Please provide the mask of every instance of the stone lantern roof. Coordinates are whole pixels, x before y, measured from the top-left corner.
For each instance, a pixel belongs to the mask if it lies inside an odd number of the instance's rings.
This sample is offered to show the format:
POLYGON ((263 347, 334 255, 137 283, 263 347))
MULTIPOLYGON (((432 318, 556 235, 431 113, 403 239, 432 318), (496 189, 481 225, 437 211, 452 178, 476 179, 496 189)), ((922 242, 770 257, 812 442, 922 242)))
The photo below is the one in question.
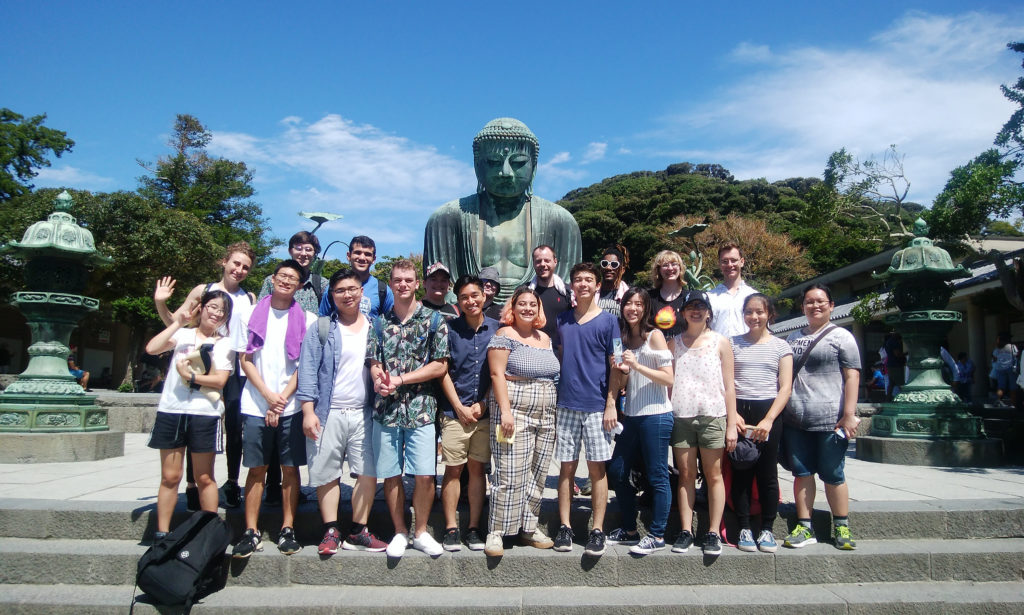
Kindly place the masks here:
POLYGON ((20 258, 30 259, 39 256, 49 256, 80 261, 85 265, 101 264, 111 261, 97 251, 92 234, 89 230, 78 225, 77 220, 68 213, 71 207, 72 197, 66 190, 55 198, 55 211, 45 220, 34 223, 26 230, 21 241, 12 241, 0 248, 0 252, 14 255, 20 258))
POLYGON ((874 279, 886 280, 893 278, 897 283, 909 276, 926 276, 932 279, 950 280, 969 276, 969 272, 961 265, 953 266, 952 259, 947 251, 934 245, 927 235, 929 228, 923 219, 919 218, 914 224, 915 239, 911 240, 907 247, 895 253, 887 270, 879 274, 871 274, 874 279))

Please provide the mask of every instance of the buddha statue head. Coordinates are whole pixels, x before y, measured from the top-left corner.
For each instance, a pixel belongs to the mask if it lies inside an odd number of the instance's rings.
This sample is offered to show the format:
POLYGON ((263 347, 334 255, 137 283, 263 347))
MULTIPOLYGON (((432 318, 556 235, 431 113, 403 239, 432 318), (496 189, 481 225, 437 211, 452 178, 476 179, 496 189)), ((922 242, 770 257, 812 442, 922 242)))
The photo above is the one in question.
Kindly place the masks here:
POLYGON ((478 181, 478 193, 485 191, 492 197, 504 200, 532 194, 532 183, 539 155, 539 144, 536 137, 524 123, 512 118, 497 118, 487 123, 474 139, 473 144, 475 170, 478 181))

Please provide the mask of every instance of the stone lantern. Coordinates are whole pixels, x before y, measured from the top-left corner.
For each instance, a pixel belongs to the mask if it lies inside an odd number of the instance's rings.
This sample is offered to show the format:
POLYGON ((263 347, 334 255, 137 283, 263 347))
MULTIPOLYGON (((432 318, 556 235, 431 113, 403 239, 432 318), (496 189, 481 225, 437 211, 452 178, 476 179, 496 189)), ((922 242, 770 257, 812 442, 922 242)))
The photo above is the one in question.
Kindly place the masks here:
POLYGON ((26 317, 31 335, 28 366, 17 380, 0 393, 0 461, 11 462, 99 459, 123 454, 123 434, 108 432, 107 411, 95 404, 96 396, 88 395, 69 372, 67 364, 70 336, 82 318, 99 307, 99 300, 81 295, 87 284, 89 266, 111 262, 96 250, 91 232, 83 227, 69 214, 73 198, 64 190, 55 200, 55 211, 44 221, 36 222, 27 229, 21 242, 14 241, 0 247, 0 253, 24 260, 26 290, 14 294, 12 302, 26 317), (26 439, 16 436, 41 436, 26 439))
POLYGON ((962 265, 954 267, 948 252, 934 245, 926 236, 929 229, 924 220, 918 219, 914 225, 915 238, 902 250, 894 254, 889 269, 872 277, 893 282, 893 296, 900 313, 885 316, 885 324, 900 333, 908 349, 907 366, 910 372, 907 382, 891 403, 881 404, 883 410, 872 417, 870 435, 857 439, 857 457, 861 459, 911 465, 982 466, 998 465, 1001 460, 1001 441, 986 438, 981 418, 970 414, 967 407, 942 378, 943 361, 940 350, 951 327, 962 320, 960 312, 945 309, 953 293, 949 281, 971 275, 962 265))

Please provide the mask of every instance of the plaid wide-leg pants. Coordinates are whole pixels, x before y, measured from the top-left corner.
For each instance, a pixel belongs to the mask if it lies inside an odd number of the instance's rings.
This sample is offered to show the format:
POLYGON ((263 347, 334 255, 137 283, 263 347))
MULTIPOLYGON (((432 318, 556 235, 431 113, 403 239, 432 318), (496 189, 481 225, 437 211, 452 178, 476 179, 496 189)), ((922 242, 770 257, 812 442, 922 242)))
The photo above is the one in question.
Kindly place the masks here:
POLYGON ((505 535, 514 535, 521 528, 528 533, 536 529, 546 481, 555 445, 555 411, 557 392, 554 382, 543 380, 507 381, 509 399, 515 422, 515 435, 513 443, 497 443, 496 430, 501 428, 500 411, 492 395, 490 399, 490 438, 494 467, 494 474, 489 504, 489 532, 505 535))

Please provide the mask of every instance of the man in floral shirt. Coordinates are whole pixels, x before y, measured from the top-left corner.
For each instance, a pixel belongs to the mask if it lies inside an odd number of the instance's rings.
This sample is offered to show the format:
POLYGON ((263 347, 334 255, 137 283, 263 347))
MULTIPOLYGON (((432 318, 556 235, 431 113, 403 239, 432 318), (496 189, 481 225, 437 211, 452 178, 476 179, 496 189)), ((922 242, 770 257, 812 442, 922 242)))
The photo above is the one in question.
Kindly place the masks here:
POLYGON ((418 270, 410 260, 398 260, 392 266, 390 286, 394 295, 394 308, 374 320, 369 336, 366 353, 377 398, 374 409, 373 438, 377 476, 384 479, 384 493, 396 532, 387 549, 388 557, 402 557, 409 543, 433 557, 443 553, 443 548, 425 529, 435 493, 436 438, 434 425, 437 408, 437 380, 446 374, 449 354, 447 325, 438 313, 423 306, 414 296, 419 286, 418 270), (413 502, 415 526, 411 542, 404 516, 405 498, 402 473, 415 475, 413 502))

